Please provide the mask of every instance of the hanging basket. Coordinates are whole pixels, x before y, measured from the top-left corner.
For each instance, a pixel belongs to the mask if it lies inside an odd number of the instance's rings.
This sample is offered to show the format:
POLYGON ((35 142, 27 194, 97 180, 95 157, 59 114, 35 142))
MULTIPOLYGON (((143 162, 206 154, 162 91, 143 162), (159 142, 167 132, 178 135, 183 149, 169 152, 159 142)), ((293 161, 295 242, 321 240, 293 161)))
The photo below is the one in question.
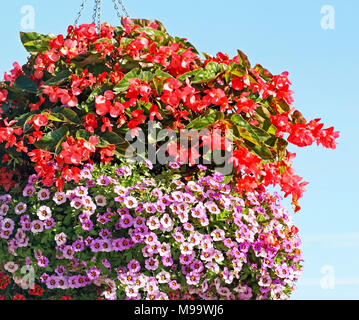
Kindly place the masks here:
POLYGON ((21 40, 31 56, 23 67, 17 65, 0 85, 2 117, 0 129, 1 184, 0 215, 1 297, 9 299, 244 299, 288 299, 302 270, 302 256, 298 231, 285 208, 280 205, 280 195, 267 193, 267 186, 278 185, 287 197, 291 194, 295 210, 299 210, 298 200, 302 195, 305 184, 291 167, 293 154, 287 151, 288 142, 302 147, 316 142, 328 148, 335 148, 338 133, 324 128, 318 119, 309 122, 291 106, 293 99, 287 72, 275 76, 259 65, 252 67, 246 55, 241 51, 232 59, 221 53, 201 59, 193 45, 185 39, 169 36, 161 22, 123 18, 121 28, 102 23, 97 33, 95 23, 69 27, 66 37, 21 33, 21 40), (202 133, 192 147, 188 147, 189 136, 173 139, 167 145, 162 132, 178 134, 186 129, 202 133), (171 160, 165 164, 148 160, 151 146, 164 151, 171 160), (228 155, 220 170, 217 162, 221 150, 228 155), (154 123, 154 135, 149 132, 149 123, 154 123), (24 278, 23 267, 33 276, 24 278), (144 153, 133 142, 142 142, 144 153), (223 172, 229 165, 233 166, 230 172, 223 172))

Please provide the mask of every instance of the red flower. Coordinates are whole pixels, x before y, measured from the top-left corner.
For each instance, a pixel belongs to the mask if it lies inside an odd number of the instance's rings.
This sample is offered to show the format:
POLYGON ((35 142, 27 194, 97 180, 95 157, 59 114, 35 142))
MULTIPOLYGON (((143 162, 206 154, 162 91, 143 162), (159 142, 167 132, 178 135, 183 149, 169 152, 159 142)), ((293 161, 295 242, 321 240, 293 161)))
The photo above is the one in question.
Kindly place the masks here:
POLYGON ((121 103, 117 101, 115 103, 111 104, 110 109, 110 116, 114 118, 116 118, 122 114, 124 112, 125 108, 124 104, 121 103))
POLYGON ((273 125, 277 127, 276 136, 279 137, 283 137, 283 135, 284 133, 289 131, 290 128, 288 116, 288 113, 284 113, 279 115, 273 116, 270 118, 273 125))
POLYGON ((8 91, 4 89, 2 90, 0 90, 0 102, 5 102, 7 99, 8 91))
POLYGON ((327 148, 334 149, 336 148, 337 142, 334 140, 337 139, 339 136, 339 132, 337 131, 334 132, 334 128, 332 127, 329 128, 325 129, 320 132, 319 137, 317 140, 317 143, 323 144, 322 145, 327 148))
POLYGON ((239 99, 236 99, 237 103, 237 108, 238 106, 237 113, 238 113, 242 112, 251 114, 252 116, 254 113, 254 112, 258 105, 251 99, 250 98, 246 98, 250 95, 250 92, 245 92, 241 94, 239 99))
POLYGON ((77 184, 79 180, 79 174, 81 170, 77 167, 71 167, 67 166, 62 169, 61 175, 66 181, 70 181, 74 180, 77 184))
POLYGON ((245 85, 243 80, 241 79, 243 78, 237 77, 233 77, 231 81, 232 83, 232 88, 236 90, 240 91, 244 88, 244 84, 245 85))
POLYGON ((221 111, 225 111, 227 109, 228 105, 228 99, 225 93, 222 89, 218 88, 217 89, 213 88, 209 90, 206 90, 205 93, 207 94, 203 99, 204 102, 209 105, 210 104, 222 106, 220 108, 221 111))
POLYGON ((309 146, 313 144, 314 140, 315 140, 311 131, 312 130, 308 130, 306 124, 298 123, 294 123, 296 124, 291 124, 289 132, 290 134, 287 140, 292 143, 300 147, 309 146))
POLYGON ((116 147, 115 145, 108 145, 107 147, 103 148, 100 149, 101 162, 106 163, 108 163, 113 160, 113 157, 116 147))
POLYGON ((58 35, 55 39, 51 39, 49 43, 50 49, 57 49, 61 48, 64 42, 64 39, 62 35, 58 35))
POLYGON ((44 290, 39 284, 35 284, 34 288, 29 290, 28 293, 28 294, 38 296, 42 296, 44 291, 44 290))
POLYGON ((86 130, 92 133, 94 133, 95 130, 98 126, 97 119, 96 121, 96 116, 93 114, 89 114, 84 117, 84 126, 86 130))
POLYGON ((22 73, 22 67, 18 64, 20 63, 14 62, 13 65, 14 68, 10 71, 10 75, 5 72, 4 75, 4 79, 5 81, 9 81, 12 84, 22 73))
POLYGON ((16 294, 14 295, 12 300, 26 300, 25 296, 24 296, 21 294, 16 294))
POLYGON ((62 300, 72 300, 71 296, 63 296, 59 299, 62 300))
POLYGON ((48 118, 43 114, 38 114, 33 117, 33 121, 35 129, 35 130, 39 130, 40 127, 45 126, 48 122, 48 118))
POLYGON ((111 103, 107 98, 101 95, 100 95, 95 98, 95 104, 96 112, 98 115, 103 116, 105 115, 110 111, 111 103))
POLYGON ((150 115, 150 121, 154 121, 155 116, 158 120, 162 120, 164 118, 161 115, 158 111, 158 106, 153 104, 150 109, 149 111, 150 115))
POLYGON ((102 117, 103 126, 102 124, 101 128, 101 132, 105 132, 106 130, 107 128, 109 132, 112 132, 112 128, 113 126, 110 121, 111 120, 106 117, 102 117))
POLYGON ((128 122, 128 128, 132 129, 136 129, 137 128, 139 124, 143 123, 145 121, 146 117, 147 116, 143 115, 144 110, 140 109, 137 109, 131 112, 132 119, 128 122))
POLYGON ((178 80, 174 78, 168 78, 164 84, 163 86, 163 90, 166 91, 172 92, 173 91, 180 88, 182 85, 182 83, 178 80))
POLYGON ((39 102, 35 104, 33 103, 29 104, 30 110, 31 111, 39 110, 40 106, 44 103, 46 99, 41 95, 40 96, 40 100, 39 102))

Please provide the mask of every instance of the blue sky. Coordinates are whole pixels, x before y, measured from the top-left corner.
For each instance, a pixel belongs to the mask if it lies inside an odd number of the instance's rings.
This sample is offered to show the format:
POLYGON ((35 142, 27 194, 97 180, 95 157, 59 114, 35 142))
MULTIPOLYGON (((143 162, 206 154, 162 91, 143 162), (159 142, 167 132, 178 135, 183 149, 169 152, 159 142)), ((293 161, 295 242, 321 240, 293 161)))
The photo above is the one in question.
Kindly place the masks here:
MULTIPOLYGON (((234 56, 238 48, 244 51, 253 64, 260 63, 274 73, 289 71, 296 100, 295 105, 307 119, 321 117, 327 126, 333 126, 341 132, 338 148, 334 151, 315 146, 301 149, 291 146, 290 151, 298 153, 294 163, 297 173, 310 183, 307 187, 307 192, 301 202, 302 211, 294 216, 295 223, 299 227, 302 238, 305 260, 305 272, 299 281, 293 299, 359 299, 359 213, 357 200, 359 195, 357 184, 359 175, 357 167, 359 153, 358 132, 359 109, 357 95, 357 86, 359 47, 359 2, 355 0, 272 0, 253 0, 249 1, 229 0, 183 0, 179 1, 157 0, 150 1, 144 0, 124 1, 131 17, 153 19, 163 22, 170 34, 188 38, 200 52, 214 54, 221 51, 234 56), (335 11, 335 30, 324 30, 321 26, 321 7, 331 5, 335 11), (334 284, 329 281, 332 275, 335 280, 334 284)), ((0 13, 0 37, 2 50, 0 50, 0 72, 9 71, 14 60, 25 64, 27 54, 22 47, 18 35, 19 31, 34 31, 42 33, 65 33, 68 25, 74 22, 81 0, 46 1, 42 0, 17 0, 3 3, 0 13), (24 30, 21 25, 21 7, 31 5, 35 10, 35 30, 24 30)), ((107 0, 103 2, 103 19, 113 24, 118 23, 111 1, 107 0)), ((89 0, 80 22, 91 22, 93 1, 89 0)))

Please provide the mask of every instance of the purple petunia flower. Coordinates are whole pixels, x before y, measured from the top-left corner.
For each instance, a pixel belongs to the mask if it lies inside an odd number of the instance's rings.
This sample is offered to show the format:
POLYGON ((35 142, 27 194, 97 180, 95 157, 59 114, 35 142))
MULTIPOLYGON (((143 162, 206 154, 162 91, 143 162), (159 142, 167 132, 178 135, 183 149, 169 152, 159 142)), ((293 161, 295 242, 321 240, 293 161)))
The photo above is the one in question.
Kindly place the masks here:
POLYGON ((101 186, 107 186, 110 182, 109 177, 105 176, 101 176, 97 178, 96 183, 101 186))
POLYGON ((158 260, 151 257, 151 258, 145 260, 145 268, 148 270, 157 270, 158 266, 159 266, 159 262, 158 260))
POLYGON ((91 220, 87 219, 83 221, 81 226, 83 230, 87 231, 91 231, 93 228, 93 222, 91 220))
POLYGON ((161 260, 163 265, 167 267, 169 267, 173 266, 173 261, 171 256, 170 255, 166 255, 162 257, 161 260))
POLYGON ((79 240, 76 240, 72 245, 73 250, 76 252, 80 252, 84 250, 84 242, 79 240))
POLYGON ((180 164, 176 162, 169 162, 169 167, 173 169, 177 169, 180 168, 180 164))
POLYGON ((44 221, 44 226, 46 230, 48 230, 56 226, 56 223, 54 219, 52 218, 50 218, 44 221))
POLYGON ((124 200, 123 203, 124 201, 125 206, 129 209, 136 208, 138 206, 138 202, 136 198, 131 196, 127 196, 124 200))
POLYGON ((30 175, 28 179, 28 183, 32 185, 36 183, 39 179, 37 175, 35 174, 31 174, 33 175, 30 175))
POLYGON ((60 265, 56 267, 55 270, 54 270, 57 275, 60 276, 64 275, 66 271, 66 268, 62 265, 60 265))
POLYGON ((49 263, 49 259, 48 258, 44 256, 40 256, 37 260, 38 266, 41 267, 45 268, 47 267, 49 263))
POLYGON ((62 251, 63 252, 63 256, 65 259, 69 259, 69 260, 73 259, 74 254, 74 250, 72 246, 68 245, 67 246, 66 245, 62 251))
POLYGON ((129 214, 125 214, 121 216, 119 222, 120 222, 120 226, 123 228, 130 228, 133 224, 133 217, 129 214))
POLYGON ((41 206, 37 211, 38 212, 36 212, 39 218, 39 219, 43 221, 48 219, 52 217, 51 216, 52 211, 49 207, 45 206, 41 206))
POLYGON ((20 202, 15 206, 14 211, 15 209, 15 214, 19 215, 25 212, 27 208, 27 204, 22 202, 20 202))
POLYGON ((55 276, 49 276, 46 281, 46 285, 48 288, 49 289, 54 289, 58 287, 58 278, 55 276))
POLYGON ((28 185, 24 188, 23 192, 23 196, 25 197, 29 197, 33 195, 35 191, 35 187, 34 189, 33 185, 28 185))
POLYGON ((107 202, 106 197, 102 195, 98 195, 96 196, 95 197, 95 201, 98 206, 102 207, 106 206, 107 202))
POLYGON ((99 278, 99 277, 101 273, 100 269, 97 268, 97 267, 93 267, 89 269, 86 273, 88 277, 90 280, 94 280, 98 278, 99 278))
POLYGON ((53 197, 54 198, 52 198, 54 202, 58 205, 65 203, 67 199, 67 195, 63 192, 56 192, 53 197))
POLYGON ((42 188, 44 189, 39 190, 37 194, 38 198, 41 200, 45 200, 49 199, 50 195, 50 191, 48 189, 42 188))
POLYGON ((129 272, 133 273, 137 273, 141 270, 141 266, 139 262, 136 260, 131 260, 127 265, 127 267, 129 271, 129 272))
POLYGON ((31 227, 31 231, 34 233, 41 233, 44 229, 44 225, 42 221, 40 220, 34 220, 33 222, 32 220, 31 227))

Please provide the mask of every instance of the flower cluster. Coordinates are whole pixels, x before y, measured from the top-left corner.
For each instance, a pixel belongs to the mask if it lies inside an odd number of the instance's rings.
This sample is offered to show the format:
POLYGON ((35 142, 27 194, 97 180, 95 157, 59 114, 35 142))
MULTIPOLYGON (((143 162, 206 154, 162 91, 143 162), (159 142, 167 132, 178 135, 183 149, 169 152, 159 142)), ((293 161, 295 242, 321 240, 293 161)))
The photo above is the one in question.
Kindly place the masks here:
POLYGON ((79 175, 79 182, 73 186, 68 182, 60 193, 55 187, 44 188, 35 174, 31 176, 21 194, 8 193, 0 197, 0 239, 3 268, 7 275, 1 274, 1 289, 7 288, 10 278, 19 284, 21 266, 32 267, 35 271, 36 287, 22 295, 76 298, 76 289, 81 288, 87 298, 132 299, 287 299, 294 288, 294 283, 302 272, 302 256, 298 231, 285 208, 280 205, 279 194, 254 193, 243 199, 236 189, 225 183, 223 174, 215 172, 209 175, 204 166, 200 165, 198 176, 185 180, 180 179, 181 165, 172 162, 167 171, 158 179, 151 177, 145 165, 124 165, 120 167, 85 165, 79 175))
MULTIPOLYGON (((105 163, 116 161, 130 144, 123 139, 129 131, 132 137, 139 135, 149 121, 157 120, 160 127, 177 131, 188 128, 209 130, 196 147, 209 144, 214 129, 232 130, 231 143, 234 149, 231 160, 235 167, 233 181, 241 193, 261 192, 269 185, 279 185, 286 197, 291 194, 296 211, 300 209, 298 199, 303 195, 305 184, 291 166, 294 155, 286 150, 289 142, 301 147, 315 143, 334 149, 339 133, 334 131, 333 127, 325 129, 319 119, 308 121, 292 106, 293 98, 287 71, 275 76, 259 65, 252 67, 246 55, 240 51, 233 59, 220 52, 215 57, 205 54, 205 59, 201 59, 196 50, 187 40, 170 36, 160 22, 124 18, 121 27, 114 27, 106 23, 100 26, 99 35, 94 24, 70 26, 66 35, 51 36, 32 33, 21 33, 21 39, 25 47, 31 54, 28 62, 22 69, 17 63, 9 74, 5 74, 5 82, 0 83, 0 107, 2 119, 0 125, 1 186, 7 191, 19 182, 16 178, 35 172, 47 187, 55 184, 61 191, 66 181, 78 181, 81 167, 88 162, 105 163)), ((189 158, 191 166, 203 160, 203 155, 196 151, 182 146, 181 157, 189 158)))

